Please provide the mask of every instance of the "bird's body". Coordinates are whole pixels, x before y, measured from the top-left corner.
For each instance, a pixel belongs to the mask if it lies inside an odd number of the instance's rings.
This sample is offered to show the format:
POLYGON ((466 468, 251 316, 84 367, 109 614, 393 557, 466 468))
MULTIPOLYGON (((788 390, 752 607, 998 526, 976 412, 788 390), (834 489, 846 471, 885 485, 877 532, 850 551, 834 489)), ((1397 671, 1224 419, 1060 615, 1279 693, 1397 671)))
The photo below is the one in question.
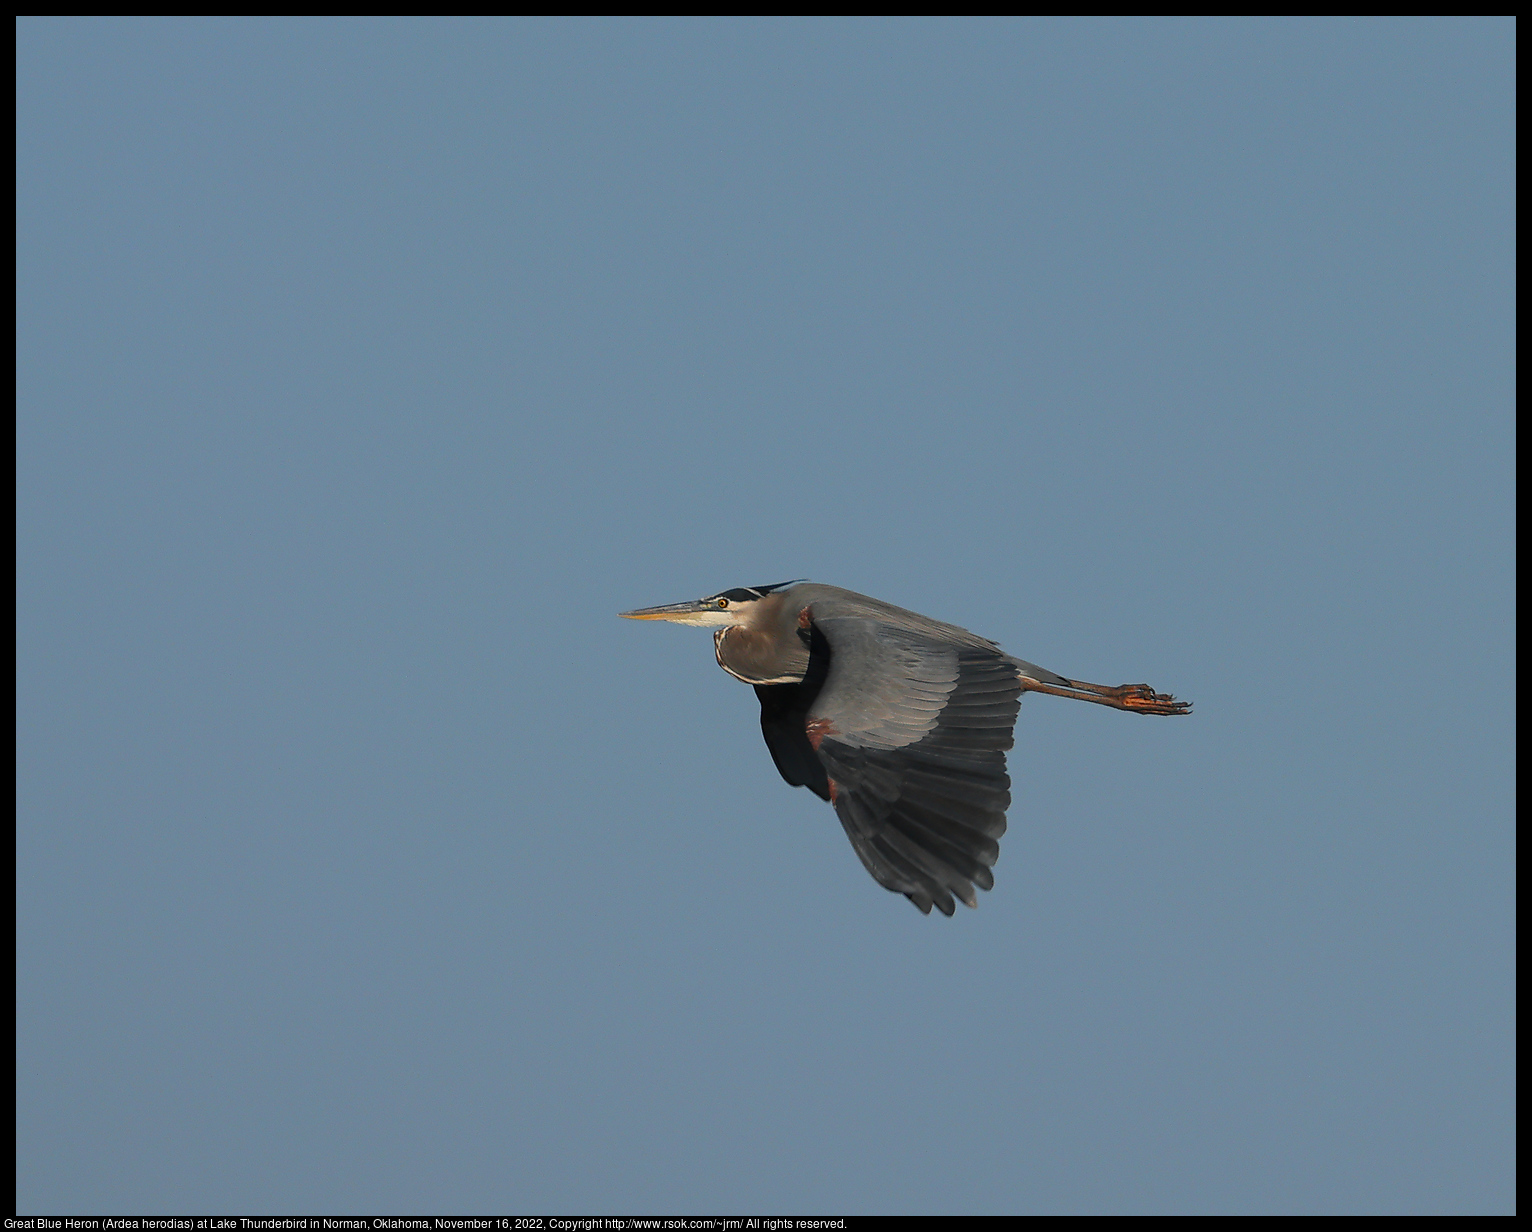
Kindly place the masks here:
POLYGON ((628 612, 622 615, 713 627, 717 661, 725 671, 754 687, 760 700, 762 733, 778 770, 789 785, 806 786, 832 804, 858 856, 877 882, 906 896, 922 911, 954 912, 954 898, 976 907, 975 887, 990 890, 1011 791, 1005 763, 1022 691, 1040 691, 1144 713, 1182 714, 1189 708, 1142 685, 1111 688, 1073 681, 1004 653, 995 643, 962 629, 857 593, 809 581, 731 590, 696 601, 628 612))

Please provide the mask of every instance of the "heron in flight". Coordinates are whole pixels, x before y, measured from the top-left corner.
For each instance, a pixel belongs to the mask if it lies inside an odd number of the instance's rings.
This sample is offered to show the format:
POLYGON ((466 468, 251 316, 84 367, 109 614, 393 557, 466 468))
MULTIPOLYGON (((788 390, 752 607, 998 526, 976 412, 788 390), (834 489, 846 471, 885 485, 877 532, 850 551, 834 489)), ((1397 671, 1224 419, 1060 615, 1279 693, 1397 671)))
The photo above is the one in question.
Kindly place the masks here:
POLYGON ((878 884, 907 897, 922 912, 954 913, 954 898, 976 908, 975 886, 990 891, 1011 795, 1005 760, 1023 692, 1032 691, 1086 701, 1140 714, 1184 715, 1191 706, 1141 684, 1110 687, 1072 680, 1004 653, 995 643, 962 629, 848 590, 800 581, 722 591, 707 598, 620 613, 631 620, 658 620, 713 628, 717 663, 730 675, 753 686, 761 704, 761 729, 775 766, 789 785, 807 787, 832 805, 858 857, 878 884))

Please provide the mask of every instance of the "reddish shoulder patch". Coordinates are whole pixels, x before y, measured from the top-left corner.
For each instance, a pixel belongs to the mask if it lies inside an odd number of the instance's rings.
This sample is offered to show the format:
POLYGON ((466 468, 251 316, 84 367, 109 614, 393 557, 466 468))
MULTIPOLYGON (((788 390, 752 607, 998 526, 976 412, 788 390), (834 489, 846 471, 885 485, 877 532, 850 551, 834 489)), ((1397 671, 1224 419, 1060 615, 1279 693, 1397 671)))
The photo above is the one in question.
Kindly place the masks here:
POLYGON ((838 795, 838 785, 836 781, 832 779, 827 779, 829 787, 830 799, 832 806, 836 803, 838 795))
POLYGON ((801 629, 806 629, 810 627, 812 620, 812 612, 810 606, 805 606, 800 611, 797 618, 797 626, 801 629))
POLYGON ((812 747, 817 751, 825 736, 836 734, 834 727, 830 720, 823 718, 817 718, 807 722, 805 730, 812 747))

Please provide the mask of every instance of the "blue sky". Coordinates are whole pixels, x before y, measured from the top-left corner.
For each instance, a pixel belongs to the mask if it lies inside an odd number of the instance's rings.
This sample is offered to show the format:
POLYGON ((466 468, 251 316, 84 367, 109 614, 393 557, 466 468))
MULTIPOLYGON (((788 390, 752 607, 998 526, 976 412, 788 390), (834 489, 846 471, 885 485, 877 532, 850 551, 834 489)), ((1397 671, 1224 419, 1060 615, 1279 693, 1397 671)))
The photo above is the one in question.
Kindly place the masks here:
POLYGON ((21 1212, 1508 1213, 1513 1209, 1513 23, 1508 20, 535 21, 23 19, 18 38, 18 1205, 21 1212), (992 893, 953 920, 926 918, 867 878, 825 804, 780 782, 760 738, 753 694, 716 669, 706 633, 615 620, 616 611, 792 577, 844 585, 970 628, 1073 678, 1147 682, 1197 703, 1191 720, 1147 720, 1040 696, 1023 704, 1010 763, 1015 798, 992 893))

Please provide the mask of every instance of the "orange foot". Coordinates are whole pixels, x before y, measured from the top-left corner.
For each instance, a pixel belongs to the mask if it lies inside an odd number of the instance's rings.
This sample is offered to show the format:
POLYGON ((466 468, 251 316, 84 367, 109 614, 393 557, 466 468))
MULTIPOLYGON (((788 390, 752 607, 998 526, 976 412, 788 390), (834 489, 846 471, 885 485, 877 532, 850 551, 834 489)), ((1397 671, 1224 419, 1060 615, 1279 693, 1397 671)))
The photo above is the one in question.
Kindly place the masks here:
POLYGON ((1182 715, 1190 713, 1191 703, 1178 701, 1171 695, 1164 695, 1156 693, 1146 684, 1120 686, 1119 698, 1124 708, 1148 714, 1169 715, 1182 715))

